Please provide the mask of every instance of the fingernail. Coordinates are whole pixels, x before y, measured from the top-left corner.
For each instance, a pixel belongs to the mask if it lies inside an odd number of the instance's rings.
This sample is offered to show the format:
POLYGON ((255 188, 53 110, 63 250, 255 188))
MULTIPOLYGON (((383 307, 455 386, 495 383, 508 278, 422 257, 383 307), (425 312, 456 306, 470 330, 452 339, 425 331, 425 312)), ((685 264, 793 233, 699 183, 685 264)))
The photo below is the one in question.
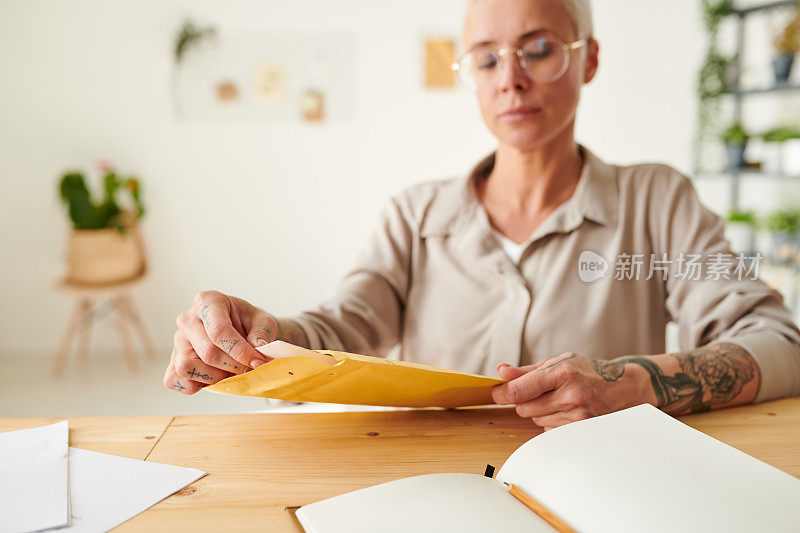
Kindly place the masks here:
POLYGON ((256 340, 256 347, 259 347, 267 344, 267 341, 261 338, 260 338, 256 340))
POLYGON ((509 364, 505 363, 501 363, 497 365, 497 367, 498 371, 501 367, 506 366, 510 366, 509 364))
POLYGON ((267 362, 266 361, 258 359, 254 359, 250 362, 250 366, 254 369, 263 364, 267 362))

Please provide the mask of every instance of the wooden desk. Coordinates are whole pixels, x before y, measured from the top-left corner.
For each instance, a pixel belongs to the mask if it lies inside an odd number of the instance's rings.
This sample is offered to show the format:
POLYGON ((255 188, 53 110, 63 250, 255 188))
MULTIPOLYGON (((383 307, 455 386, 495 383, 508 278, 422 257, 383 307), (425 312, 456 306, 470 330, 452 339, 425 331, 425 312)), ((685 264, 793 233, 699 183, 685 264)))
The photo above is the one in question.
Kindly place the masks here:
MULTIPOLYGON (((499 467, 518 446, 542 431, 507 408, 444 410, 432 410, 320 414, 261 414, 155 417, 69 418, 71 446, 134 458, 202 469, 210 474, 121 526, 118 531, 213 531, 300 531, 299 527, 288 507, 298 506, 352 490, 412 475, 443 472, 466 472, 482 474, 487 463, 499 467)), ((800 478, 800 398, 682 417, 683 422, 795 476, 800 478)), ((27 428, 54 422, 60 419, 0 419, 0 431, 27 428)))

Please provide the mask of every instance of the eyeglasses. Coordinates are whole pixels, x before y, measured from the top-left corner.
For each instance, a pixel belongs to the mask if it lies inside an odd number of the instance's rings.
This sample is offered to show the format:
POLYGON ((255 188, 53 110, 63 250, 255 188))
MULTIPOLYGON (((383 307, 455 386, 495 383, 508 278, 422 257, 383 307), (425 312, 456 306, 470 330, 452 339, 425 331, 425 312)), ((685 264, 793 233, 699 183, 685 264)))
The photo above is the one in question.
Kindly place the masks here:
POLYGON ((581 48, 589 43, 590 37, 567 43, 554 36, 537 36, 527 41, 520 47, 508 47, 497 50, 487 46, 476 48, 465 53, 461 56, 451 65, 451 69, 456 72, 462 84, 472 90, 484 85, 494 82, 502 59, 505 55, 515 54, 520 66, 531 79, 540 82, 552 82, 562 77, 568 69, 571 51, 581 48))

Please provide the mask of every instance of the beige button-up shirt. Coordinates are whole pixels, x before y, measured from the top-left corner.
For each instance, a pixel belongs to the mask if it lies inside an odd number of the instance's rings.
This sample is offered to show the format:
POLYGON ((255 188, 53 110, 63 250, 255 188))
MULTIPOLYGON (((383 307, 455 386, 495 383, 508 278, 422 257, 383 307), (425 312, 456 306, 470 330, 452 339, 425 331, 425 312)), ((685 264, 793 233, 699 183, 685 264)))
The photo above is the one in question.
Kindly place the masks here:
POLYGON ((762 380, 756 401, 800 394, 800 334, 779 294, 754 277, 754 262, 731 252, 723 236, 724 222, 701 204, 689 179, 668 166, 658 164, 608 165, 583 146, 584 166, 572 198, 560 205, 531 235, 517 265, 504 252, 474 191, 474 183, 488 176, 494 163, 494 154, 481 161, 467 177, 414 185, 389 200, 368 245, 327 302, 294 318, 304 330, 312 347, 384 356, 398 344, 400 359, 493 376, 498 363, 528 364, 571 351, 593 358, 610 359, 625 355, 651 355, 665 352, 665 325, 672 320, 678 323, 680 344, 684 350, 723 340, 738 344, 750 352, 760 366, 762 380))

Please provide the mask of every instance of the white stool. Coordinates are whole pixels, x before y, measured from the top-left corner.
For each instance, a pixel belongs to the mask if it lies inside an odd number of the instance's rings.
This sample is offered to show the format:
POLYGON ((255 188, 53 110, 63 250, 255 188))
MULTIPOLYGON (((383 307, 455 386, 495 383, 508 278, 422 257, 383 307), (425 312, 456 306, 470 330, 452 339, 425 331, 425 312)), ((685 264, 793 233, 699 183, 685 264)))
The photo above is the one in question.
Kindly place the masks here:
POLYGON ((115 316, 118 331, 129 370, 134 374, 138 369, 137 359, 129 325, 136 329, 149 357, 155 359, 157 355, 155 346, 142 320, 139 312, 131 296, 132 289, 144 280, 144 275, 133 279, 118 283, 97 285, 81 284, 65 280, 57 283, 56 288, 59 292, 67 293, 78 300, 70 318, 59 349, 53 364, 52 371, 54 375, 62 374, 71 350, 73 338, 78 334, 78 356, 84 360, 88 357, 89 341, 92 325, 102 317, 103 306, 108 306, 115 316))

